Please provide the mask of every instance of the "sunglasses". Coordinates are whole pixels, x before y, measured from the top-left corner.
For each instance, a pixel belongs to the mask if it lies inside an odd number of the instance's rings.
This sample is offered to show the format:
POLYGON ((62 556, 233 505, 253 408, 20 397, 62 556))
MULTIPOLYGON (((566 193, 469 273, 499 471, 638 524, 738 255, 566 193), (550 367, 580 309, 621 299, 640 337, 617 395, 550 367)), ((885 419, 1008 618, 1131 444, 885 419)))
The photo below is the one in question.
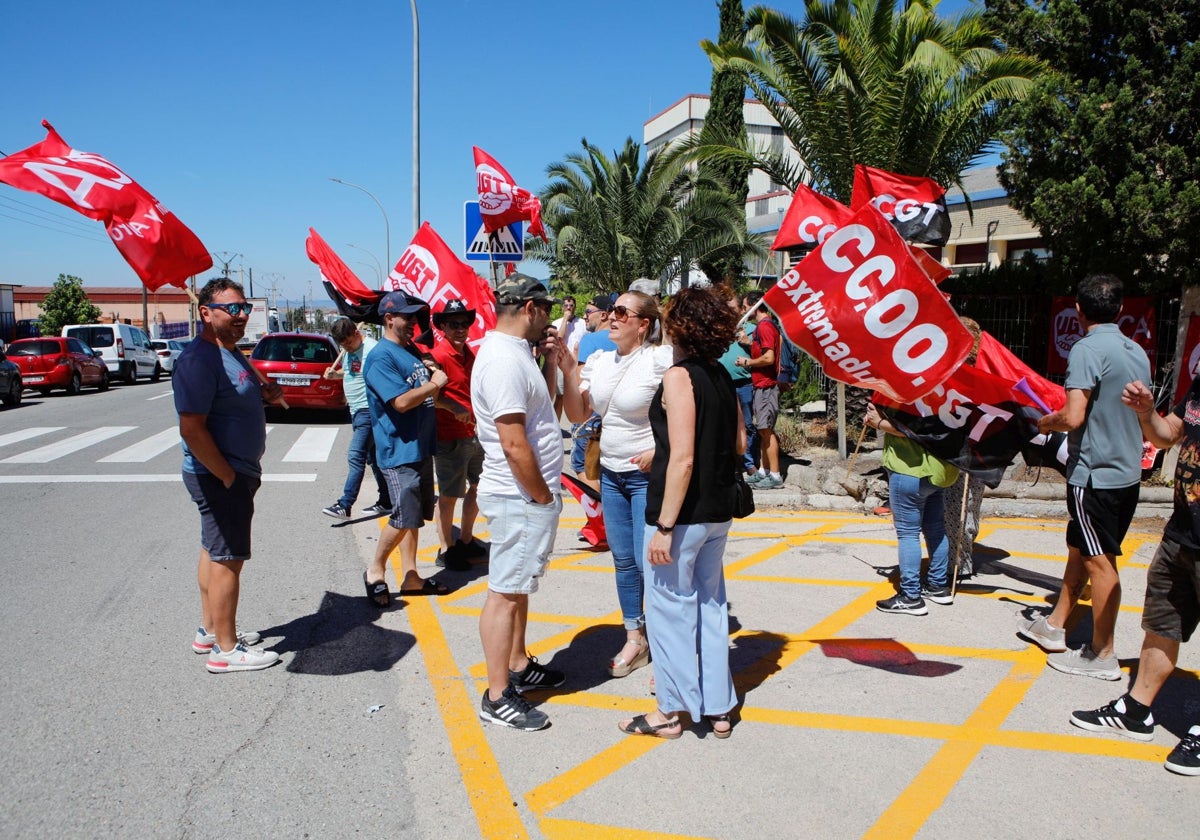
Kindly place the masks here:
POLYGON ((469 329, 471 325, 471 322, 466 320, 453 320, 444 322, 447 329, 469 329))
POLYGON ((590 317, 591 315, 600 313, 604 311, 597 308, 585 308, 585 317, 590 317))
POLYGON ((253 309, 253 304, 247 303, 234 303, 230 304, 214 303, 205 304, 206 308, 222 310, 233 317, 237 317, 242 314, 250 314, 253 309))
POLYGON ((639 314, 638 312, 631 310, 623 305, 615 305, 612 310, 612 314, 615 319, 620 321, 624 321, 631 317, 639 318, 646 317, 639 314))

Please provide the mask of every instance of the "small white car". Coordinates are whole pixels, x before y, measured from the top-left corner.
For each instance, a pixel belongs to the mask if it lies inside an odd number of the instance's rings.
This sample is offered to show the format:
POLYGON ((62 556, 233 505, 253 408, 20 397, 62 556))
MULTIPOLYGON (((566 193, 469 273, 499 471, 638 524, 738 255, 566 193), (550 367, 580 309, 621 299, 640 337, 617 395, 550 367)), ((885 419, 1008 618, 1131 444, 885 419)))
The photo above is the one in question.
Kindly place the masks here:
POLYGON ((61 336, 79 339, 93 349, 101 351, 101 357, 109 370, 110 378, 119 379, 128 384, 135 384, 139 377, 148 377, 156 383, 164 370, 147 334, 141 328, 118 322, 107 324, 80 324, 63 326, 61 336))
POLYGON ((172 375, 175 361, 183 351, 183 344, 173 339, 152 339, 151 344, 157 355, 163 371, 172 375))

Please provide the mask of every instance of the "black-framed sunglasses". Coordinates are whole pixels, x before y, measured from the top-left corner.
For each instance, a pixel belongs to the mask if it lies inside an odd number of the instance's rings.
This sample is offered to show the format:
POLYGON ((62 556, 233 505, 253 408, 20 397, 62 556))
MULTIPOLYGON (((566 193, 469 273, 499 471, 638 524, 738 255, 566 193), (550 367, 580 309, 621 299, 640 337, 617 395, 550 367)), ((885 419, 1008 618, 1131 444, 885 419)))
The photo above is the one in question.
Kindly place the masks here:
POLYGON ((227 313, 233 317, 237 317, 242 314, 250 314, 253 310, 253 304, 247 303, 233 303, 229 304, 219 303, 215 303, 203 304, 208 308, 221 310, 227 313))
POLYGON ((617 305, 613 307, 612 312, 613 317, 621 321, 625 321, 630 317, 641 318, 645 317, 635 311, 630 309, 623 305, 617 305))
POLYGON ((585 308, 585 317, 590 317, 591 315, 600 313, 604 311, 597 308, 585 308))
POLYGON ((450 329, 469 329, 471 325, 471 321, 465 320, 451 320, 445 322, 445 328, 450 329))

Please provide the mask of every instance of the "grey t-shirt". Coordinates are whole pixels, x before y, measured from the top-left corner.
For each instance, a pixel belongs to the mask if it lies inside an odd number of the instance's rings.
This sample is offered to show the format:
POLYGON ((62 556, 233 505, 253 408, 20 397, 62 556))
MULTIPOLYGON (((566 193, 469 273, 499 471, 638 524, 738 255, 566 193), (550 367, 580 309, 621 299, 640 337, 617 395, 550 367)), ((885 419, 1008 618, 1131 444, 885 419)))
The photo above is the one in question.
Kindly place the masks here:
POLYGON ((1148 358, 1140 346, 1122 334, 1116 324, 1101 324, 1095 326, 1071 348, 1064 388, 1091 391, 1084 424, 1068 434, 1067 478, 1070 485, 1086 486, 1090 480, 1093 487, 1101 489, 1117 489, 1137 484, 1141 477, 1142 436, 1136 414, 1122 403, 1120 397, 1125 385, 1135 380, 1150 383, 1150 370, 1148 358))

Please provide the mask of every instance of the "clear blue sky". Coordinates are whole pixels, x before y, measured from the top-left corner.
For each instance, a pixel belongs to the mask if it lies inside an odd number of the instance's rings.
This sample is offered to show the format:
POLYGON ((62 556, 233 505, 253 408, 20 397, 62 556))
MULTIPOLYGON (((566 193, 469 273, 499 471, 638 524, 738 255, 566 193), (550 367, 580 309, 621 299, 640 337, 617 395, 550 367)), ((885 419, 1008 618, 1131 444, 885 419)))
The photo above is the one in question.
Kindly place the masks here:
MULTIPOLYGON (((74 148, 104 155, 147 188, 199 236, 210 251, 243 254, 233 266, 253 267, 258 294, 268 271, 284 275, 279 294, 322 296, 318 272, 303 252, 307 227, 314 226, 368 285, 376 285, 374 262, 353 243, 386 260, 383 217, 368 195, 327 180, 332 176, 364 186, 381 200, 390 219, 393 262, 412 236, 411 157, 412 21, 406 0, 187 3, 140 0, 103 4, 65 0, 50 8, 37 3, 9 3, 0 32, 0 64, 5 82, 0 100, 0 152, 13 153, 43 139, 46 118, 74 148)), ((689 93, 708 92, 712 67, 697 44, 718 34, 717 0, 567 0, 418 0, 421 37, 421 213, 460 255, 463 248, 462 202, 476 198, 471 146, 479 145, 499 160, 523 188, 541 190, 548 165, 579 149, 582 137, 611 152, 629 136, 640 142, 643 121, 689 93)), ((0 282, 49 286, 60 272, 78 275, 89 285, 137 285, 137 280, 99 225, 43 197, 0 185, 0 282)), ((527 262, 522 268, 543 277, 546 268, 527 262)), ((799 3, 778 1, 777 8, 798 12, 799 3)))

